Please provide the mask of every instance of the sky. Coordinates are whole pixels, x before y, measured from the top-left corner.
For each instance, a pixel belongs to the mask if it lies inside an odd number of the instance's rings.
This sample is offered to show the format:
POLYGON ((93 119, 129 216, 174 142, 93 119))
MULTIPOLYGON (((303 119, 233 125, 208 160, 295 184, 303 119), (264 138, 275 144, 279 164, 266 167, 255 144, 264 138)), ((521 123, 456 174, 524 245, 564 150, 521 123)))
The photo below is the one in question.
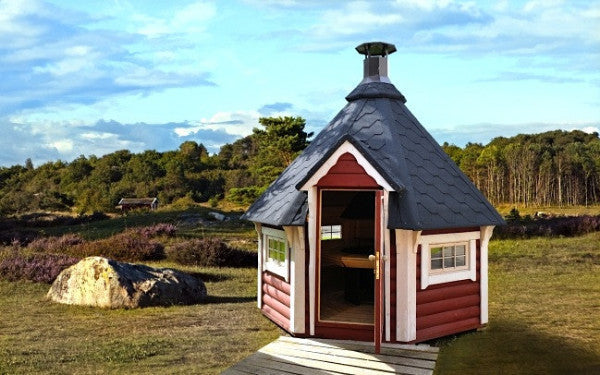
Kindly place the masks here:
POLYGON ((592 132, 600 129, 600 1, 554 0, 511 1, 410 0, 370 1, 264 0, 185 1, 109 0, 0 0, 0 166, 23 165, 28 157, 35 165, 59 159, 68 162, 80 156, 101 155, 125 148, 136 153, 150 149, 161 151, 173 150, 189 139, 205 145, 212 154, 222 145, 249 134, 263 116, 303 116, 309 131, 318 132, 345 106, 345 96, 362 80, 362 56, 353 49, 362 42, 381 41, 395 44, 398 51, 389 57, 389 78, 408 100, 406 105, 437 141, 464 145, 468 142, 486 143, 495 137, 559 129, 592 132))

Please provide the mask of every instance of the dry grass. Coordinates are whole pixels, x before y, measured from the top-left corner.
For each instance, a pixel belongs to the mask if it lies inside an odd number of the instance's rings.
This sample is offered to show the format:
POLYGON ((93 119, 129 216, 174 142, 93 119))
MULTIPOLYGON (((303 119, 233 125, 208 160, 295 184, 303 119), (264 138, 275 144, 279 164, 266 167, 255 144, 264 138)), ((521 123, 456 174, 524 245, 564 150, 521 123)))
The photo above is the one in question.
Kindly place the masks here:
POLYGON ((493 241, 490 245, 489 299, 490 324, 485 331, 466 334, 440 340, 441 352, 436 370, 438 374, 600 374, 600 232, 576 238, 513 240, 493 241))
POLYGON ((262 316, 256 306, 256 269, 187 268, 186 271, 198 273, 206 282, 209 296, 208 304, 131 310, 110 310, 53 304, 43 299, 49 287, 45 284, 0 282, 0 374, 39 373, 67 374, 82 373, 118 373, 137 374, 160 373, 181 373, 216 374, 279 336, 281 332, 262 316))
POLYGON ((522 216, 527 215, 533 216, 536 212, 543 212, 548 214, 572 216, 591 215, 600 215, 600 205, 578 206, 565 206, 561 207, 555 206, 526 206, 518 205, 502 204, 495 207, 504 216, 508 214, 510 210, 516 207, 522 216))

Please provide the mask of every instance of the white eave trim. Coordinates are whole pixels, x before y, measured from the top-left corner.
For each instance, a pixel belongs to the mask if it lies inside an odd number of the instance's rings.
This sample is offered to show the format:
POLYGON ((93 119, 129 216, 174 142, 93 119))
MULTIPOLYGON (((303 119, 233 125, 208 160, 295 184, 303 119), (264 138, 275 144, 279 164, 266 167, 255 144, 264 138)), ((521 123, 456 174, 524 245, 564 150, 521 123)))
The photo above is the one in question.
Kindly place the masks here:
POLYGON ((327 174, 332 167, 336 164, 338 160, 343 154, 348 153, 352 154, 356 159, 359 165, 364 168, 366 173, 376 181, 378 185, 388 191, 395 191, 391 186, 367 160, 360 152, 357 148, 348 141, 346 141, 336 149, 333 153, 299 190, 308 191, 311 187, 316 185, 321 178, 327 174))

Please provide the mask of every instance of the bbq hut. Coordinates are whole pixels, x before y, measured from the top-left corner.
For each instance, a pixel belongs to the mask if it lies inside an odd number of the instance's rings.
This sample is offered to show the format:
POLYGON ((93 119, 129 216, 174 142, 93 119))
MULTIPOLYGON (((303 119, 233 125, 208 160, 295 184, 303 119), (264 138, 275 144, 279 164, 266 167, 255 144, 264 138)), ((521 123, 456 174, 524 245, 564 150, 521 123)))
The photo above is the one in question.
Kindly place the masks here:
POLYGON ((364 55, 364 78, 346 98, 348 103, 247 211, 244 216, 255 224, 259 239, 258 304, 264 315, 294 336, 374 341, 376 348, 383 342, 415 343, 481 327, 488 322, 488 286, 487 257, 488 245, 494 226, 504 223, 500 215, 446 154, 405 105, 406 99, 389 80, 387 72, 388 56, 397 50, 393 44, 374 42, 359 45, 355 50, 364 55))

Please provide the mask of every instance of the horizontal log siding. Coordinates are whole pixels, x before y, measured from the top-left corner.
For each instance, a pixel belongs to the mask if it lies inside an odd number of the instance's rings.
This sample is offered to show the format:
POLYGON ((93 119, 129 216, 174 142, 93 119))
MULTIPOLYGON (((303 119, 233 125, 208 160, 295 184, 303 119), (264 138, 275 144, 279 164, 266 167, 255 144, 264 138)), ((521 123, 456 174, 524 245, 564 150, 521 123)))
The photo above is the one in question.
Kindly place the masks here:
POLYGON ((262 299, 263 304, 261 310, 265 316, 266 316, 282 328, 289 332, 290 328, 290 294, 291 286, 282 279, 268 272, 263 272, 262 277, 262 288, 263 292, 262 299))
POLYGON ((416 276, 417 280, 416 311, 417 316, 416 321, 416 341, 420 342, 478 328, 481 326, 480 321, 480 240, 476 241, 476 281, 464 280, 442 284, 431 285, 422 291, 420 278, 421 270, 421 249, 419 245, 417 256, 417 269, 416 276))

